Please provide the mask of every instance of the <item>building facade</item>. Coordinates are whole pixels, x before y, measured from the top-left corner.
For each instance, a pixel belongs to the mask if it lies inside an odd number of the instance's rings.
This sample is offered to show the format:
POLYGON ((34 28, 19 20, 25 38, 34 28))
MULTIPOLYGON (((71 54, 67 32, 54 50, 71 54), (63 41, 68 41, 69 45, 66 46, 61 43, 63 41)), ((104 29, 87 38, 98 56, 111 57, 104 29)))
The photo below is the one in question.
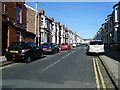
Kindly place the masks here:
POLYGON ((28 5, 25 5, 27 9, 27 29, 26 30, 27 32, 30 32, 28 33, 29 35, 27 35, 28 36, 25 41, 27 41, 27 42, 36 42, 38 38, 37 39, 35 39, 35 37, 38 37, 38 32, 37 31, 38 31, 38 28, 36 28, 38 24, 37 23, 39 21, 37 19, 39 19, 36 17, 37 10, 36 10, 28 6, 28 5), (35 40, 36 40, 36 41, 35 40))
POLYGON ((25 41, 26 37, 27 37, 26 30, 26 17, 27 19, 26 14, 27 8, 25 7, 24 2, 2 2, 2 51, 4 56, 4 54, 6 49, 12 42, 19 41, 25 41))
POLYGON ((105 23, 103 23, 98 31, 95 36, 94 39, 98 39, 102 40, 105 45, 106 52, 110 54, 109 55, 114 57, 118 57, 120 55, 116 55, 118 54, 119 51, 120 53, 120 2, 119 2, 113 6, 113 10, 112 14, 110 14, 108 15, 106 21, 105 19, 105 23), (113 52, 111 55, 110 52, 113 52))
POLYGON ((45 16, 45 11, 43 10, 39 10, 37 11, 41 14, 39 14, 39 18, 40 22, 39 20, 40 28, 40 44, 42 44, 46 42, 49 42, 49 26, 48 22, 49 24, 48 18, 49 17, 45 16))
POLYGON ((80 38, 76 36, 79 36, 73 32, 66 27, 64 26, 66 25, 60 25, 60 22, 56 22, 55 23, 54 18, 49 18, 45 15, 45 11, 43 9, 41 10, 36 10, 31 7, 27 5, 23 2, 0 2, 0 19, 2 23, 2 25, 0 22, 2 29, 0 32, 0 55, 4 55, 7 47, 9 47, 12 42, 19 42, 23 41, 28 42, 33 42, 39 45, 41 45, 46 42, 50 42, 55 43, 58 45, 62 44, 63 43, 70 43, 68 44, 76 43, 80 40, 77 39, 80 38))
POLYGON ((61 44, 65 42, 64 39, 65 41, 65 34, 64 36, 65 26, 64 25, 60 25, 60 32, 61 30, 60 35, 61 39, 59 40, 61 40, 61 44))

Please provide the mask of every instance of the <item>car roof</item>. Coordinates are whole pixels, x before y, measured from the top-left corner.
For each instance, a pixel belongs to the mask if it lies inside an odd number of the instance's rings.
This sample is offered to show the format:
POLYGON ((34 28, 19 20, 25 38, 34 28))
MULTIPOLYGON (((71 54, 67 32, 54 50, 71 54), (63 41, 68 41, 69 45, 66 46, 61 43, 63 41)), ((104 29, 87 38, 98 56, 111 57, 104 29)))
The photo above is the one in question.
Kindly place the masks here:
MULTIPOLYGON (((25 44, 29 43, 27 44, 32 43, 34 42, 12 42, 12 44, 17 43, 27 43, 25 44)), ((35 42, 34 44, 36 44, 35 42)))
MULTIPOLYGON (((48 42, 44 42, 50 44, 56 44, 54 43, 48 42)), ((43 42, 43 44, 44 44, 44 43, 43 42)))
POLYGON ((92 40, 89 42, 102 42, 102 40, 92 40))

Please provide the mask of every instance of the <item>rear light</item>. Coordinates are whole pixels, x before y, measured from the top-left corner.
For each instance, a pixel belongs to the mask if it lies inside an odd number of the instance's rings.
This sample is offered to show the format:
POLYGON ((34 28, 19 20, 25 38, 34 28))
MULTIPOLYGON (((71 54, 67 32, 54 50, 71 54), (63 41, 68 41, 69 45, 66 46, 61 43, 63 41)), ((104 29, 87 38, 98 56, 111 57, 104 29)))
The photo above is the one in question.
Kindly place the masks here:
POLYGON ((68 45, 65 46, 68 47, 68 45))
POLYGON ((8 49, 5 50, 8 51, 8 49))
POLYGON ((61 47, 59 47, 59 50, 61 50, 61 47))
POLYGON ((48 48, 48 50, 52 50, 52 48, 48 48))
POLYGON ((25 49, 23 50, 21 51, 23 52, 27 52, 29 50, 25 49))

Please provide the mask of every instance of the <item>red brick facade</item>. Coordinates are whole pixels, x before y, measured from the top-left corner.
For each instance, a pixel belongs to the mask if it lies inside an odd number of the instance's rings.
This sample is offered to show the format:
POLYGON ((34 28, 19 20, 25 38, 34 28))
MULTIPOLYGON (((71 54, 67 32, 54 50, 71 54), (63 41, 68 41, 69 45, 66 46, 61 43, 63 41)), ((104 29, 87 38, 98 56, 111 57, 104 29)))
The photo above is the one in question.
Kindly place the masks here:
POLYGON ((16 2, 18 3, 14 2, 2 2, 2 46, 3 56, 4 54, 6 49, 12 42, 17 41, 18 41, 17 34, 17 33, 21 34, 19 36, 20 41, 25 41, 26 37, 27 37, 26 32, 26 9, 27 11, 26 7, 25 7, 23 2, 16 2), (17 5, 20 6, 20 20, 19 24, 16 20, 16 13, 17 13, 16 11, 17 5))

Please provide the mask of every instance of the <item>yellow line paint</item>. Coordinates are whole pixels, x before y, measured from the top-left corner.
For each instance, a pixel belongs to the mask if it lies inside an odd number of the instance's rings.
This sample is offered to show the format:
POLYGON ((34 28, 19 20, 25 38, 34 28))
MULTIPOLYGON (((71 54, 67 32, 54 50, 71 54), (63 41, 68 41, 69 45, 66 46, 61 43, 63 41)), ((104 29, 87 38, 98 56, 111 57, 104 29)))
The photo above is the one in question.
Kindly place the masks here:
POLYGON ((7 68, 15 65, 19 64, 21 63, 15 63, 1 67, 0 68, 1 69, 7 68))
POLYGON ((98 69, 98 70, 102 84, 103 89, 106 90, 106 87, 103 76, 101 72, 100 67, 98 63, 98 60, 96 58, 96 62, 98 69))
POLYGON ((9 61, 5 63, 2 63, 0 66, 7 65, 5 64, 13 63, 13 61, 9 61))
POLYGON ((95 59, 93 57, 93 63, 94 67, 95 77, 96 81, 97 89, 100 90, 100 85, 99 81, 98 74, 95 62, 95 59))

